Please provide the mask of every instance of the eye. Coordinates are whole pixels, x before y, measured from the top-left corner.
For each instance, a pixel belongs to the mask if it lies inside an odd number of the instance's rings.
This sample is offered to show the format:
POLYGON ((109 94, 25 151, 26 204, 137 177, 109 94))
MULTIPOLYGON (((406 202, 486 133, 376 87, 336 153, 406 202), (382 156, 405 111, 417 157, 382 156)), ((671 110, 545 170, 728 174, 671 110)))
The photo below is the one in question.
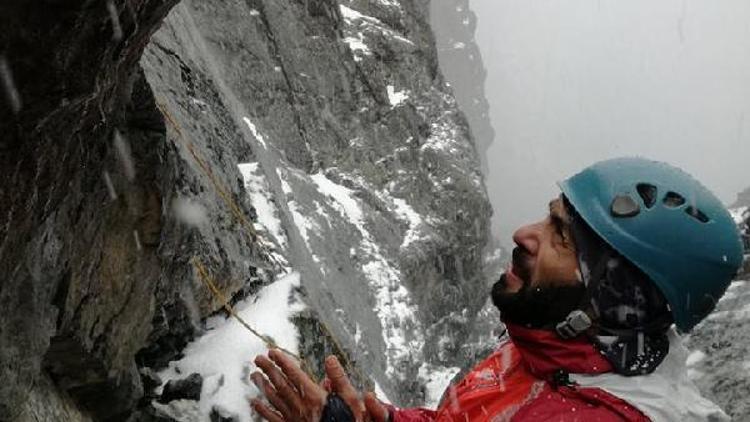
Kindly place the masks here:
POLYGON ((551 215, 550 217, 553 225, 555 229, 558 234, 563 235, 563 225, 561 220, 558 216, 554 215, 551 215))
POLYGON ((554 228, 556 233, 561 237, 563 244, 567 244, 567 240, 565 229, 565 224, 561 218, 557 215, 551 214, 550 217, 551 222, 554 228))

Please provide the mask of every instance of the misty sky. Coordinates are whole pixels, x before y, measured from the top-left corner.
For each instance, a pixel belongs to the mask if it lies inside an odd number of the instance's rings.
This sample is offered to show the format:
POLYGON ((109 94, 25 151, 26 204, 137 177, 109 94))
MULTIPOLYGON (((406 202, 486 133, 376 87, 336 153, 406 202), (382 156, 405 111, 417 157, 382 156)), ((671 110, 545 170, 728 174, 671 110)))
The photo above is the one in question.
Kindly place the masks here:
POLYGON ((555 183, 597 160, 624 155, 639 155, 673 163, 697 177, 726 203, 734 201, 736 193, 750 185, 750 0, 469 0, 479 19, 477 37, 487 72, 486 90, 496 137, 488 155, 490 172, 487 183, 494 210, 494 231, 507 246, 514 227, 544 216, 548 199, 560 194, 555 183))

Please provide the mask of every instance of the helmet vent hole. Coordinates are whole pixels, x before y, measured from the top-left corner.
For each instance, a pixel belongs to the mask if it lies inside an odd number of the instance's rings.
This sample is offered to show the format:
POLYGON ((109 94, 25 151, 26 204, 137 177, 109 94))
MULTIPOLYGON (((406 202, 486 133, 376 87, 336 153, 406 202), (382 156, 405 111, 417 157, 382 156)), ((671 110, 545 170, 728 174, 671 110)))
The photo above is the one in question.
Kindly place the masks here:
POLYGON ((690 206, 685 209, 685 211, 687 214, 703 223, 707 223, 709 220, 708 216, 706 216, 703 212, 696 208, 692 206, 690 206))
POLYGON ((611 211, 612 215, 616 217, 623 218, 632 217, 640 213, 640 208, 637 202, 629 195, 617 195, 613 200, 611 204, 611 211))
POLYGON ((677 193, 670 191, 664 196, 663 202, 667 207, 674 208, 682 206, 686 202, 684 197, 677 193))
POLYGON ((636 187, 638 193, 641 197, 643 201, 646 208, 651 208, 655 204, 657 195, 657 190, 656 186, 646 183, 639 183, 636 187))

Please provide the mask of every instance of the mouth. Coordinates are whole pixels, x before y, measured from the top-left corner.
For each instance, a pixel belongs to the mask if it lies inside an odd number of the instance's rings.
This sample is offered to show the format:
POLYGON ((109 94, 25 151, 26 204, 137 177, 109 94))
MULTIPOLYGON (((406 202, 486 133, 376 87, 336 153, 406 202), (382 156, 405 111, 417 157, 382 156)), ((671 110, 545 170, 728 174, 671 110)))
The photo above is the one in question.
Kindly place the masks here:
POLYGON ((507 291, 511 292, 515 292, 519 290, 529 283, 530 279, 530 267, 529 262, 530 254, 523 248, 519 246, 513 249, 512 254, 512 260, 510 265, 506 268, 505 275, 505 286, 507 291))
POLYGON ((511 292, 515 292, 520 291, 523 287, 526 282, 513 272, 513 266, 509 265, 505 271, 505 278, 504 282, 506 291, 511 292))

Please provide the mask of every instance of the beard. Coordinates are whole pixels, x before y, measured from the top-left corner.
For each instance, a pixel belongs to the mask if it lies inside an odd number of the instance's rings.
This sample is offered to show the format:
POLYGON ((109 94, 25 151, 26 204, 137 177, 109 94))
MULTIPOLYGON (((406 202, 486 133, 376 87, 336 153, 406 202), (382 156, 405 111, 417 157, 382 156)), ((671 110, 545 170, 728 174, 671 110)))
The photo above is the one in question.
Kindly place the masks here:
POLYGON ((577 283, 573 285, 564 285, 536 287, 531 288, 527 278, 523 278, 524 282, 522 288, 516 292, 508 292, 506 287, 507 275, 503 274, 497 282, 492 286, 491 297, 493 303, 501 313, 501 321, 521 325, 531 328, 554 328, 556 324, 564 320, 570 312, 578 308, 586 290, 584 283, 577 283))

